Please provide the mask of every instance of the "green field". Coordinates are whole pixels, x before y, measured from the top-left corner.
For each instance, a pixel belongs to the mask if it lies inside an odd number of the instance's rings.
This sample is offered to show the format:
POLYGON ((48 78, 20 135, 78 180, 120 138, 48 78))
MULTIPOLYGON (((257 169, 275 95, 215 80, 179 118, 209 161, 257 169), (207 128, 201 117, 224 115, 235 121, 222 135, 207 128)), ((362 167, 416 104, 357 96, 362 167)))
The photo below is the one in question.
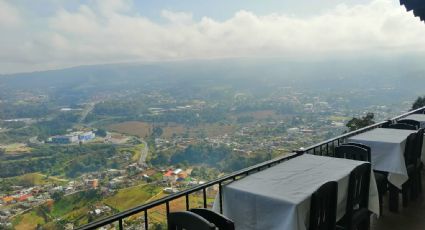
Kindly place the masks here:
POLYGON ((37 212, 34 210, 31 211, 26 213, 14 219, 13 224, 14 222, 14 229, 19 230, 25 230, 36 229, 36 228, 38 224, 42 225, 45 224, 45 221, 43 217, 39 216, 37 212))
POLYGON ((57 184, 61 184, 61 185, 67 182, 67 180, 58 178, 53 176, 47 176, 43 174, 39 173, 29 173, 20 176, 14 177, 15 180, 19 182, 19 181, 24 182, 28 182, 34 185, 57 184))
POLYGON ((104 203, 120 211, 123 211, 136 206, 141 205, 145 203, 152 197, 158 194, 161 190, 161 188, 156 186, 148 185, 145 184, 119 190, 116 194, 104 200, 104 203))

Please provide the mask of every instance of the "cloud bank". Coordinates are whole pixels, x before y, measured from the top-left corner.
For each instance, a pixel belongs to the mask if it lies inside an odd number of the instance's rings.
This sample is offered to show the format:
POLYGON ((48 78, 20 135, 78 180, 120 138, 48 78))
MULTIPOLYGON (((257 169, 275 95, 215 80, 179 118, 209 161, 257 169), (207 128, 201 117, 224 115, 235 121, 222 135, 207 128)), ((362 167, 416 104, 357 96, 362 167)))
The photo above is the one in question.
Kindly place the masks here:
POLYGON ((367 4, 353 6, 339 5, 320 14, 309 17, 299 17, 272 13, 268 15, 257 15, 251 12, 241 10, 225 21, 219 21, 206 17, 196 20, 190 12, 173 12, 164 10, 160 13, 164 22, 156 22, 133 10, 131 1, 100 0, 81 5, 75 10, 57 9, 54 14, 44 18, 34 18, 13 5, 13 1, 0 1, 0 73, 40 70, 73 66, 77 65, 121 62, 224 58, 231 57, 277 57, 300 58, 315 56, 319 58, 336 57, 355 54, 374 55, 388 55, 423 52, 425 48, 425 25, 411 14, 391 0, 374 0, 367 4))

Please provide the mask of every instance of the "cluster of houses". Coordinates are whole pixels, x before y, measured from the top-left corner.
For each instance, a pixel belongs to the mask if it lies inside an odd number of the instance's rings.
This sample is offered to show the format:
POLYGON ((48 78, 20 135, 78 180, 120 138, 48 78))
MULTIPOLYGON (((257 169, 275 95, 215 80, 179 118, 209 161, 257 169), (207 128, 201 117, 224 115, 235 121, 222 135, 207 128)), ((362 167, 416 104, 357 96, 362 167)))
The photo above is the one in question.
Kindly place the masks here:
POLYGON ((86 142, 94 139, 95 137, 95 133, 92 131, 84 132, 81 131, 77 132, 73 132, 66 135, 61 135, 50 137, 47 141, 47 143, 60 144, 69 144, 81 142, 86 142))

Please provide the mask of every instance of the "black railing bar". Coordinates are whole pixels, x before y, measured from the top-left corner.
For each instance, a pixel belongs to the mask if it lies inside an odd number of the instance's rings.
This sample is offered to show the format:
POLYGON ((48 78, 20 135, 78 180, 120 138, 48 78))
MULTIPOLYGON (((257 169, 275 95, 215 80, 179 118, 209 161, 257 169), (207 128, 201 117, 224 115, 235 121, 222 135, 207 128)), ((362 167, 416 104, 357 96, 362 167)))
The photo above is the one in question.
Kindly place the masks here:
POLYGON ((189 193, 187 193, 185 197, 186 201, 186 210, 188 211, 190 207, 189 200, 189 193))
POLYGON ((203 190, 203 204, 204 208, 207 208, 207 201, 206 188, 201 189, 203 190))
MULTIPOLYGON (((144 221, 145 229, 146 230, 148 230, 149 225, 148 220, 148 210, 145 210, 144 213, 144 219, 145 223, 144 221)), ((167 219, 168 217, 168 212, 167 214, 167 219)))
POLYGON ((123 230, 124 228, 123 227, 123 223, 122 219, 119 219, 119 230, 123 230))
POLYGON ((221 214, 223 214, 223 203, 222 188, 222 184, 223 183, 219 182, 219 209, 221 214))

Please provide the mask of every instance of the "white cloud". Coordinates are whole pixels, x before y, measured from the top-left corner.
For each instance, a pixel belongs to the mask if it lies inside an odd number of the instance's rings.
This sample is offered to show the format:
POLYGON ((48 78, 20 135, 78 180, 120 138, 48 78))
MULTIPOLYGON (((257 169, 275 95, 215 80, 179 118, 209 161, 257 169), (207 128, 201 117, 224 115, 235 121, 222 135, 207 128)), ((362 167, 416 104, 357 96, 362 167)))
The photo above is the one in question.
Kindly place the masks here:
POLYGON ((0 3, 0 28, 8 27, 12 27, 19 26, 21 22, 21 19, 17 9, 8 3, 8 2, 1 0, 0 3))
MULTIPOLYGON (((390 0, 375 0, 367 4, 354 6, 341 5, 313 17, 304 18, 278 14, 273 14, 259 16, 251 12, 241 10, 225 21, 219 21, 206 17, 199 20, 194 19, 191 13, 181 12, 162 11, 161 16, 166 19, 166 23, 157 23, 132 11, 131 1, 98 0, 94 4, 82 5, 75 11, 60 9, 49 20, 46 27, 29 36, 16 40, 15 47, 20 47, 9 55, 0 55, 0 68, 3 72, 55 68, 84 64, 133 61, 187 59, 231 57, 261 57, 276 56, 299 57, 315 56, 322 57, 357 54, 393 54, 425 51, 425 25, 410 13, 390 0)), ((9 16, 0 16, 9 18, 6 24, 10 26, 18 26, 20 20, 16 10, 11 10, 9 16)), ((0 45, 0 53, 6 51, 13 52, 12 48, 0 45)), ((11 6, 0 0, 0 12, 4 5, 13 9, 11 6)), ((12 38, 22 36, 21 31, 8 36, 12 38)))

